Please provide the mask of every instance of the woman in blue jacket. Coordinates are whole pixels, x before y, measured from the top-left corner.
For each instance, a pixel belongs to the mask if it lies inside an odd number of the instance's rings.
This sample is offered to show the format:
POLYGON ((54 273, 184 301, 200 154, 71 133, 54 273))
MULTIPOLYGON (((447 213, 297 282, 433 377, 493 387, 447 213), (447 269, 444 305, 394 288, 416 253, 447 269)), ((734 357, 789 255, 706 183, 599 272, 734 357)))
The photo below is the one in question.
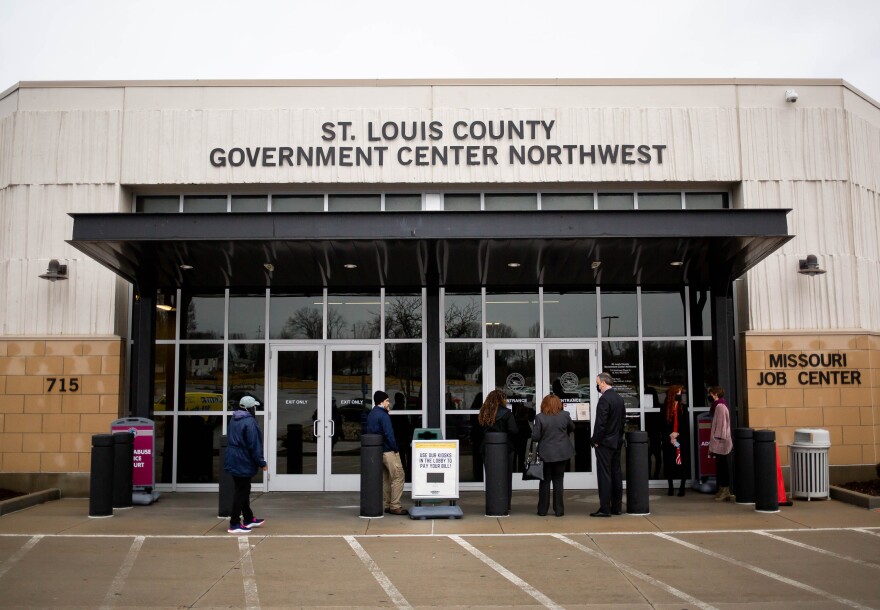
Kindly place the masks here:
POLYGON ((224 470, 233 477, 234 485, 233 505, 228 533, 245 534, 250 532, 251 528, 258 527, 264 524, 265 519, 255 518, 250 506, 251 479, 260 469, 267 470, 267 465, 263 455, 262 434, 255 417, 255 412, 260 403, 250 396, 245 396, 240 400, 239 408, 233 413, 227 432, 228 443, 224 463, 224 470))

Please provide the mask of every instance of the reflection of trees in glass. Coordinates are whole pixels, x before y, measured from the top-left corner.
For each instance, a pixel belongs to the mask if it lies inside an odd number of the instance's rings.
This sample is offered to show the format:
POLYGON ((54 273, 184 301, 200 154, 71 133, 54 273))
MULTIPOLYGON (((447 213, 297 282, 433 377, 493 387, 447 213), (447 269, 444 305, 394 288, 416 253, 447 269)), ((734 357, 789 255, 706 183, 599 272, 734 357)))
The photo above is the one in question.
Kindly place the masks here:
POLYGON ((492 323, 487 325, 487 338, 516 338, 519 337, 513 327, 505 323, 492 323))
POLYGON ((295 312, 285 323, 280 338, 285 339, 294 339, 298 338, 315 339, 319 339, 323 338, 323 318, 320 311, 312 307, 302 307, 295 312))
POLYGON ((392 338, 420 338, 422 333, 422 301, 420 297, 408 296, 392 297, 387 303, 385 311, 386 325, 386 336, 392 338))
POLYGON ((212 339, 219 338, 218 334, 215 330, 203 331, 198 330, 196 299, 194 298, 189 301, 187 308, 186 331, 186 337, 192 339, 212 339))
POLYGON ((481 337, 480 327, 481 313, 481 307, 479 299, 476 296, 471 298, 467 304, 463 306, 456 302, 451 303, 446 307, 445 320, 445 324, 446 336, 452 338, 481 337))
POLYGON ((374 339, 380 337, 380 313, 376 310, 367 310, 363 319, 350 321, 344 316, 340 308, 330 307, 328 310, 328 338, 335 339, 374 339))
POLYGON ((407 408, 416 408, 414 401, 408 401, 417 396, 420 390, 422 373, 421 366, 421 344, 399 344, 397 345, 387 345, 386 352, 385 374, 386 378, 386 391, 392 394, 390 388, 394 389, 399 388, 408 399, 407 408))

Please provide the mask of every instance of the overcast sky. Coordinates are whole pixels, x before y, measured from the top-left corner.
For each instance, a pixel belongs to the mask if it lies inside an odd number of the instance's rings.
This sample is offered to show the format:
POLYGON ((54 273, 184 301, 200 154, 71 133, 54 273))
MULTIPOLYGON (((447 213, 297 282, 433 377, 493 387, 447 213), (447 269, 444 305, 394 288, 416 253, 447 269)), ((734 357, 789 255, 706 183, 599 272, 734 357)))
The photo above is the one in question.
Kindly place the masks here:
POLYGON ((643 0, 565 1, 541 0, 338 1, 114 0, 0 0, 0 92, 19 81, 57 80, 381 78, 732 77, 841 78, 880 101, 880 0, 647 1, 643 0))

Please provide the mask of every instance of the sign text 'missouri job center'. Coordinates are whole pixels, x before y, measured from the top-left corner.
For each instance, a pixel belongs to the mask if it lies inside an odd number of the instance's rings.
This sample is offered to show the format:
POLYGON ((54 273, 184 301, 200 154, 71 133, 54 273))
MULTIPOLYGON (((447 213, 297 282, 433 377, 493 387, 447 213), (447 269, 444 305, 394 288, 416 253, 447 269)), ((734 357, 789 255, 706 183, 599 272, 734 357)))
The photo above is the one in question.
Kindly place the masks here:
POLYGON ((326 122, 321 125, 321 139, 328 144, 316 146, 270 146, 215 148, 210 151, 210 164, 215 167, 233 167, 336 166, 345 167, 383 165, 391 163, 407 166, 555 165, 616 164, 628 165, 657 163, 662 164, 665 144, 561 144, 543 143, 553 139, 556 120, 477 120, 473 121, 457 121, 449 125, 439 121, 407 121, 367 122, 362 136, 367 144, 355 144, 358 138, 357 125, 350 121, 326 122), (460 144, 431 144, 449 136, 460 144), (392 149, 387 143, 405 143, 392 149))

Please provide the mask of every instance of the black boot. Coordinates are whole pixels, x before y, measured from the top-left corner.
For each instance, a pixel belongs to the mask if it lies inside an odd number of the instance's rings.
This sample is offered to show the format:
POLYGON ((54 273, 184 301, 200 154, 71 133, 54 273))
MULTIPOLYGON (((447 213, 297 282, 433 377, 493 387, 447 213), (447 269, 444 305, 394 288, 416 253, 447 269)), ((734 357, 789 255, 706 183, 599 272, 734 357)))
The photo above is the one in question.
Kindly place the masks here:
POLYGON ((683 479, 680 484, 679 490, 677 495, 679 496, 677 497, 683 497, 685 494, 685 489, 686 481, 683 479))
POLYGON ((674 490, 673 481, 669 479, 668 484, 668 490, 667 495, 669 496, 673 496, 674 494, 674 490))

